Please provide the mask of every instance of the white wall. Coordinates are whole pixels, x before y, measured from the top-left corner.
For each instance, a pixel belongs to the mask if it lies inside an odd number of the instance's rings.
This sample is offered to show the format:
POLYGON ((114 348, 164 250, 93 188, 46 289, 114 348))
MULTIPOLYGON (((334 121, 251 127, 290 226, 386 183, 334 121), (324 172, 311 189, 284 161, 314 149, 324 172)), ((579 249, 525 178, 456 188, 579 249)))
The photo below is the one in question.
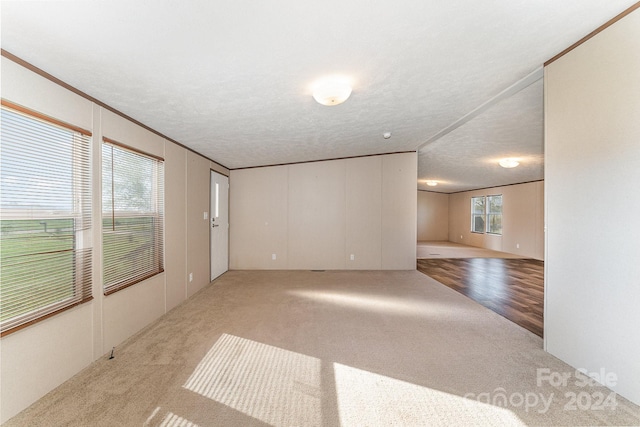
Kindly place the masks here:
POLYGON ((640 10, 636 10, 545 68, 545 125, 546 221, 545 346, 547 351, 575 367, 597 372, 603 369, 618 376, 618 382, 611 389, 640 405, 640 336, 637 329, 640 324, 640 229, 637 225, 637 215, 640 209, 640 10))
POLYGON ((208 224, 201 215, 209 209, 209 170, 214 169, 228 175, 229 171, 101 107, 2 57, 1 68, 2 98, 93 132, 93 230, 92 234, 93 254, 93 300, 3 337, 0 341, 0 423, 7 420, 99 358, 207 284, 209 267, 208 224), (101 243, 101 145, 103 135, 136 148, 165 158, 165 272, 106 297, 102 292, 101 243), (187 271, 195 272, 194 282, 188 284, 187 271))
POLYGON ((165 178, 165 217, 170 218, 175 225, 165 229, 164 235, 166 244, 164 248, 165 254, 165 310, 168 311, 180 304, 187 296, 186 288, 188 275, 187 270, 187 215, 187 178, 187 151, 176 144, 165 144, 165 177, 171 177, 170 181, 165 178))
POLYGON ((395 154, 231 171, 230 220, 230 269, 415 269, 416 213, 415 181, 417 174, 416 153, 395 154))
POLYGON ((382 207, 381 211, 382 229, 382 269, 386 270, 399 269, 416 270, 417 215, 416 185, 417 177, 417 153, 408 153, 382 156, 382 207))
POLYGON ((347 257, 351 254, 357 255, 353 261, 347 258, 346 265, 349 269, 366 269, 377 270, 382 268, 382 248, 383 242, 382 229, 383 209, 382 192, 383 172, 382 168, 383 156, 349 159, 346 163, 346 187, 345 192, 346 202, 346 242, 345 249, 347 257))
POLYGON ((288 265, 288 178, 289 168, 277 166, 242 170, 238 171, 232 170, 230 176, 230 209, 229 213, 230 221, 230 269, 286 269, 288 265), (276 259, 272 261, 272 254, 276 254, 276 259))
POLYGON ((187 283, 187 297, 191 296, 200 290, 210 282, 209 235, 209 215, 204 219, 204 213, 210 210, 210 164, 208 160, 192 152, 187 152, 187 208, 186 213, 187 225, 187 273, 192 275, 192 281, 187 283))
POLYGON ((458 243, 511 253, 540 260, 544 259, 544 181, 535 182, 450 194, 449 198, 449 240, 458 243), (498 195, 503 194, 503 230, 502 235, 495 235, 484 233, 471 233, 471 197, 476 196, 498 195))
POLYGON ((417 195, 417 229, 418 241, 449 241, 449 194, 418 190, 417 195))
MULTIPOLYGON (((288 269, 339 269, 345 267, 345 229, 346 225, 345 204, 345 160, 298 164, 286 166, 289 170, 288 191, 288 269)), ((253 238, 259 239, 260 235, 253 238)))

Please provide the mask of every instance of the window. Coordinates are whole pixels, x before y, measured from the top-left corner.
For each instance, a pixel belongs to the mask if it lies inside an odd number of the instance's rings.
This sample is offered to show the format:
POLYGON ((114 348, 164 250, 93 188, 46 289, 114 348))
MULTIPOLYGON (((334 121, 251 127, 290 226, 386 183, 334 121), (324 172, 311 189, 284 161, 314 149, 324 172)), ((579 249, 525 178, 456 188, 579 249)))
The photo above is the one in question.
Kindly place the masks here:
POLYGON ((487 203, 487 233, 496 234, 502 234, 502 195, 490 195, 486 197, 487 203))
POLYGON ((502 195, 491 195, 487 196, 477 196, 471 198, 471 232, 478 233, 502 234, 502 195))
POLYGON ((136 151, 108 138, 103 138, 102 153, 103 271, 104 294, 107 295, 146 279, 163 271, 163 212, 164 190, 163 159, 152 156, 136 151))
POLYGON ((0 331, 3 336, 73 306, 91 300, 91 250, 90 239, 91 217, 91 184, 90 169, 91 133, 9 102, 2 99, 1 119, 2 141, 0 152, 0 331))
POLYGON ((484 233, 485 229, 485 196, 480 196, 478 197, 471 197, 471 231, 477 233, 484 233))

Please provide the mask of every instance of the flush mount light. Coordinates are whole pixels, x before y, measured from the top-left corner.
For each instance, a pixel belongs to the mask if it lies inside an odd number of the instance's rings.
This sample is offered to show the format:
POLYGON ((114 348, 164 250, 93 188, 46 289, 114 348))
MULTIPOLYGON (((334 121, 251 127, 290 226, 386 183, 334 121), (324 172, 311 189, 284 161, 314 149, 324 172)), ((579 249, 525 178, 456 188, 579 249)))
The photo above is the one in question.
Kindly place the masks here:
POLYGON ((506 158, 500 160, 499 163, 503 168, 513 168, 517 167, 520 164, 517 158, 506 158))
POLYGON ((426 180, 426 185, 430 186, 434 187, 432 186, 437 186, 438 184, 438 182, 434 180, 426 180))
POLYGON ((312 91, 314 99, 319 103, 326 106, 333 106, 341 104, 348 99, 352 91, 351 83, 348 78, 341 76, 329 76, 316 81, 312 86, 312 91))

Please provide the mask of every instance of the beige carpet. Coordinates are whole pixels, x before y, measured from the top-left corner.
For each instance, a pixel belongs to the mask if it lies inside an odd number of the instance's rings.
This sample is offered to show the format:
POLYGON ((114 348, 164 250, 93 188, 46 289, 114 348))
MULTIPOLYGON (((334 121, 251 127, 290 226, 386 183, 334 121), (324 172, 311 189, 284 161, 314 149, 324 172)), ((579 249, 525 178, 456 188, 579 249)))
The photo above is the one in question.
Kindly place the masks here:
POLYGON ((114 360, 104 357, 8 422, 6 426, 334 426, 389 426, 640 425, 640 408, 598 385, 581 385, 585 377, 543 351, 541 339, 480 305, 416 271, 396 272, 255 272, 231 271, 116 349, 114 360), (555 374, 569 376, 565 384, 551 384, 555 374))
POLYGON ((526 257, 513 254, 476 247, 445 241, 419 241, 417 244, 417 259, 444 258, 494 258, 517 259, 522 259, 526 257))

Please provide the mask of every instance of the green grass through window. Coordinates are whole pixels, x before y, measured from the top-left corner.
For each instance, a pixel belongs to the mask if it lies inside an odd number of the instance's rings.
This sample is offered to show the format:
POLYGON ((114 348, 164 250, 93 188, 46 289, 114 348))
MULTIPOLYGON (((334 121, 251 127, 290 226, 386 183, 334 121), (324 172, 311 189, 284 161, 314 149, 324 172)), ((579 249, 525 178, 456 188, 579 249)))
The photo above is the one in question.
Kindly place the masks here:
POLYGON ((74 276, 75 269, 73 219, 53 219, 39 220, 0 220, 0 321, 4 321, 74 296, 75 287, 74 276))
MULTIPOLYGON (((0 323, 75 296, 75 279, 76 263, 74 247, 74 219, 48 219, 8 220, 2 219, 0 223, 0 323)), ((131 218, 116 218, 115 231, 112 226, 111 219, 104 219, 103 224, 104 284, 118 283, 125 277, 142 276, 157 268, 154 226, 156 219, 152 217, 135 217, 131 218)))
POLYGON ((104 218, 103 223, 103 257, 104 271, 103 278, 105 286, 115 285, 125 281, 145 275, 157 269, 157 261, 155 239, 155 217, 140 217, 116 218, 114 227, 111 218, 104 218))

